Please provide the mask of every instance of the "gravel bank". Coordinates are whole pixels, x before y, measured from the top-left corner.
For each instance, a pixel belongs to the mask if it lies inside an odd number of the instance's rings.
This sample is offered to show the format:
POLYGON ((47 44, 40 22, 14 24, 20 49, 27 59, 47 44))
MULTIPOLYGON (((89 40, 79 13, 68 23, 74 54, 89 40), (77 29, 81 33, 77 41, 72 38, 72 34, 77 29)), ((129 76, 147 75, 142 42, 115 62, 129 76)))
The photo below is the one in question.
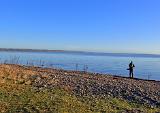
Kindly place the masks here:
POLYGON ((39 90, 43 90, 45 88, 51 89, 55 87, 60 87, 78 96, 83 96, 106 97, 114 97, 127 100, 133 102, 139 103, 140 104, 144 104, 155 107, 155 106, 160 107, 160 81, 150 81, 138 79, 132 79, 125 77, 121 77, 109 75, 100 74, 96 73, 88 73, 73 71, 60 70, 56 69, 52 69, 36 67, 31 67, 15 65, 6 65, 2 64, 1 66, 0 64, 0 75, 1 79, 0 81, 1 83, 5 82, 5 79, 11 79, 15 81, 16 82, 22 83, 27 85, 31 85, 39 90))

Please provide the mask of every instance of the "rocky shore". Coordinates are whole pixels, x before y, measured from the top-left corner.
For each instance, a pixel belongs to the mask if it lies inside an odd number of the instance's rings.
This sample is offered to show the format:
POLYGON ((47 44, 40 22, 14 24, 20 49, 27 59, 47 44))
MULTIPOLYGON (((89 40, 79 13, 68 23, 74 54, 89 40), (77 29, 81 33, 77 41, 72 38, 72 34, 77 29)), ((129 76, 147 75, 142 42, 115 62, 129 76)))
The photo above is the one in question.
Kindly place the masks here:
POLYGON ((1 64, 0 67, 0 83, 4 83, 6 78, 7 79, 11 79, 15 81, 15 83, 20 83, 28 85, 32 85, 34 89, 38 90, 37 91, 45 89, 51 89, 55 87, 60 87, 69 92, 77 96, 87 96, 104 98, 111 97, 115 97, 120 99, 124 99, 130 102, 134 102, 140 104, 147 105, 151 107, 160 107, 160 81, 152 81, 137 79, 132 79, 125 77, 121 77, 109 75, 100 74, 96 73, 89 73, 74 71, 70 71, 54 69, 35 67, 22 66, 18 65, 1 64))

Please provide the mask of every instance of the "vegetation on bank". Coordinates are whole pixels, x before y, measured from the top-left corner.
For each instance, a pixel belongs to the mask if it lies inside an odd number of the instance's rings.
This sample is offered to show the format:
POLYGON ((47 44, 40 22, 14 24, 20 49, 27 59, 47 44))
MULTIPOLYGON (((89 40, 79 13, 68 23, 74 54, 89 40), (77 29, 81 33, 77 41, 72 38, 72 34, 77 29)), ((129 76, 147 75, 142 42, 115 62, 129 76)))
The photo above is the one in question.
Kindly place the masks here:
POLYGON ((159 102, 159 91, 160 81, 149 81, 124 78, 120 77, 116 77, 109 75, 104 75, 91 73, 87 73, 74 71, 69 71, 53 69, 42 68, 36 67, 15 65, 3 64, 0 67, 0 113, 159 113, 160 109, 159 102))
POLYGON ((15 83, 13 80, 5 78, 0 78, 2 79, 0 80, 5 79, 5 82, 1 83, 0 84, 0 112, 3 113, 12 113, 16 112, 27 113, 45 113, 43 112, 50 113, 101 113, 117 113, 133 111, 140 112, 152 113, 160 111, 160 108, 150 108, 146 106, 130 103, 124 100, 122 100, 115 98, 100 98, 88 96, 82 96, 84 97, 76 96, 63 90, 63 89, 56 87, 52 89, 47 89, 39 90, 35 89, 30 85, 26 85, 22 83, 15 83))

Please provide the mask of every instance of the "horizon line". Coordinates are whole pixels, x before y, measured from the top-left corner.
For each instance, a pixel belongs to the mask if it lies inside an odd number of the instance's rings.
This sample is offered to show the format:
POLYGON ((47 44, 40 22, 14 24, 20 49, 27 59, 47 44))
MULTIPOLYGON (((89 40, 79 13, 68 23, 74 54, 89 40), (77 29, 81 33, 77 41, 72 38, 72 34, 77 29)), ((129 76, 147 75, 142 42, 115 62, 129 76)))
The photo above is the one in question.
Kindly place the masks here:
POLYGON ((128 52, 102 52, 92 51, 78 50, 70 50, 56 49, 38 49, 24 48, 0 48, 0 51, 4 51, 8 52, 6 51, 17 52, 73 52, 77 53, 75 52, 80 53, 91 53, 95 54, 93 53, 106 54, 123 54, 128 55, 126 54, 131 55, 150 55, 159 56, 160 58, 160 54, 152 53, 140 53, 132 52, 134 53, 128 52))

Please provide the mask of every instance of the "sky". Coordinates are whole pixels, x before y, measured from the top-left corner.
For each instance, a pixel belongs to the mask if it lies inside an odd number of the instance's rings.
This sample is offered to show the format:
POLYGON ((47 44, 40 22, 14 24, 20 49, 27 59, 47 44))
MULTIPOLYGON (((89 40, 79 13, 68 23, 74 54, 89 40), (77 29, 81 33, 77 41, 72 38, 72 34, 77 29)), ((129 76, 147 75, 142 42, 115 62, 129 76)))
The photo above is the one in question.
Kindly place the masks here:
POLYGON ((0 48, 12 48, 45 49, 68 50, 89 51, 102 52, 125 53, 149 53, 160 54, 160 0, 0 0, 0 48))

